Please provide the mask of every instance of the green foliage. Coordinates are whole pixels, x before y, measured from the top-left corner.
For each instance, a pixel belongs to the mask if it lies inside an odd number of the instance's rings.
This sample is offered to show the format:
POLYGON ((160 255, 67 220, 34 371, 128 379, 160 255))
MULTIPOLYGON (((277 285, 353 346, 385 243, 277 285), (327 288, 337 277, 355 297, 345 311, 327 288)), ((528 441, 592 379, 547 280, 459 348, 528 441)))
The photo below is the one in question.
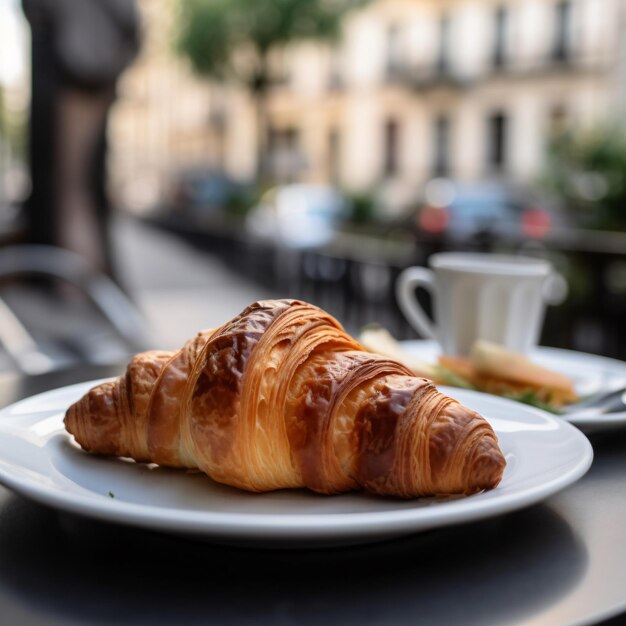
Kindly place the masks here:
POLYGON ((350 210, 351 208, 350 215, 352 221, 358 224, 370 223, 375 218, 377 211, 377 203, 376 198, 373 192, 362 192, 351 194, 347 193, 346 196, 350 210))
POLYGON ((239 217, 247 215, 250 211, 259 201, 262 194, 260 189, 254 186, 249 187, 243 187, 233 190, 226 200, 223 208, 225 213, 231 215, 239 217))
POLYGON ((11 113, 6 106, 4 92, 0 84, 0 140, 4 141, 9 145, 13 155, 23 159, 26 152, 26 142, 27 138, 25 128, 25 122, 17 115, 11 113))
POLYGON ((592 228, 622 230, 626 229, 626 131, 624 127, 612 128, 608 127, 587 132, 567 133, 554 140, 550 152, 550 159, 545 181, 550 189, 557 194, 569 210, 573 211, 580 224, 592 228))
POLYGON ((271 50, 301 39, 332 40, 339 35, 342 19, 348 10, 364 2, 356 0, 186 0, 181 3, 180 25, 177 44, 180 52, 187 56, 196 72, 217 79, 237 79, 252 91, 261 91, 268 87, 268 56, 271 50))

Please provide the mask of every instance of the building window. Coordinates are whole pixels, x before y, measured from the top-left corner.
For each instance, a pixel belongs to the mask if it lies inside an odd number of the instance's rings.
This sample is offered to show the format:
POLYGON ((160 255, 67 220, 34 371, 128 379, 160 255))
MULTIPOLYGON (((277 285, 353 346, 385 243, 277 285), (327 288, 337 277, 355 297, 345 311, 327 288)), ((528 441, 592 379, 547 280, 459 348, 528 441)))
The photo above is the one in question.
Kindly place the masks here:
POLYGON ((342 68, 342 58, 338 49, 333 49, 331 53, 329 64, 328 83, 328 88, 331 90, 338 90, 344 87, 344 84, 342 68))
POLYGON ((507 162, 507 155, 508 129, 509 123, 507 115, 502 110, 489 115, 487 126, 487 164, 489 170, 498 172, 506 169, 507 162))
POLYGON ((393 24, 388 27, 387 34, 386 67, 387 76, 394 77, 401 69, 403 60, 402 57, 402 52, 401 31, 399 25, 393 24))
POLYGON ((441 15, 439 23, 439 31, 438 46, 436 62, 436 69, 439 74, 447 74, 450 70, 450 60, 449 56, 450 50, 450 31, 451 29, 449 16, 445 15, 441 15))
POLYGON ((552 57, 554 61, 565 62, 569 60, 571 56, 571 30, 572 2, 569 0, 561 0, 554 6, 554 38, 552 50, 552 57))
POLYGON ((299 132, 296 128, 291 127, 283 129, 272 128, 269 132, 269 141, 268 150, 270 170, 276 180, 283 183, 289 183, 297 180, 303 168, 303 163, 302 156, 300 152, 299 132))
POLYGON ((506 54, 506 49, 509 15, 508 8, 501 6, 496 9, 494 16, 494 35, 492 57, 492 63, 494 68, 501 68, 505 66, 507 61, 506 54))
POLYGON ((341 148, 341 137, 340 132, 336 129, 331 129, 328 134, 327 155, 328 179, 334 185, 338 185, 340 181, 341 148))
POLYGON ((450 153, 450 121, 447 116, 442 115, 437 117, 434 123, 434 151, 433 174, 438 177, 445 177, 450 175, 450 165, 449 161, 450 153))
POLYGON ((395 177, 398 173, 399 126, 397 121, 393 119, 389 119, 385 124, 384 129, 384 177, 395 177))
POLYGON ((563 105, 559 104, 551 108, 549 112, 548 125, 548 132, 549 138, 553 140, 562 137, 567 132, 569 120, 568 109, 563 105))

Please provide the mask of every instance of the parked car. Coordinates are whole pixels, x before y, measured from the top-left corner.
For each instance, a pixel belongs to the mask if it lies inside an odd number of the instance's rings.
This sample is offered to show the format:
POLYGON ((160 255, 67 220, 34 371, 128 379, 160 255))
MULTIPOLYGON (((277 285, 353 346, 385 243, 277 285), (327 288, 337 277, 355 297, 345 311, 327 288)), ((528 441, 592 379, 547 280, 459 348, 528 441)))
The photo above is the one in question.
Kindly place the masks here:
POLYGON ((247 221, 247 227, 250 234, 258 238, 270 241, 282 247, 301 249, 320 247, 330 242, 335 235, 337 225, 346 214, 346 202, 340 193, 331 186, 307 184, 291 184, 273 188, 265 193, 260 202, 250 211, 247 221))
POLYGON ((197 220, 207 219, 217 214, 221 211, 233 208, 237 209, 240 203, 249 199, 252 195, 250 186, 234 180, 225 173, 215 170, 199 168, 191 168, 179 172, 173 179, 169 194, 169 205, 172 210, 197 220))
POLYGON ((415 217, 415 228, 419 235, 429 237, 439 237, 459 241, 465 241, 485 236, 515 238, 544 239, 553 228, 564 224, 564 217, 541 201, 533 191, 497 182, 460 183, 445 179, 434 179, 425 186, 423 197, 415 217))

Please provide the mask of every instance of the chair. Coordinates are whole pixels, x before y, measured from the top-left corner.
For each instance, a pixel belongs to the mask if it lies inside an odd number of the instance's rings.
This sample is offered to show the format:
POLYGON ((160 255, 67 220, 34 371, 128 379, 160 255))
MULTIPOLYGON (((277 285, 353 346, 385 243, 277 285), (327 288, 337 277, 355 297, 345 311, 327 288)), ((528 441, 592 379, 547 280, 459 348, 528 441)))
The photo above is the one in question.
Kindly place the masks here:
POLYGON ((106 275, 93 271, 79 255, 57 247, 36 245, 13 245, 0 250, 0 286, 17 285, 17 290, 13 295, 14 302, 26 301, 26 307, 22 306, 22 318, 27 312, 30 324, 26 323, 8 302, 7 298, 0 298, 0 342, 12 367, 26 374, 35 374, 79 363, 111 363, 153 345, 143 317, 123 291, 106 275), (86 309, 83 300, 62 299, 59 290, 49 289, 50 282, 67 283, 74 286, 92 305, 86 309), (54 315, 70 331, 65 338, 55 341, 54 315), (30 285, 23 280, 34 276, 47 279, 30 285), (32 301, 32 289, 38 290, 37 300, 32 301), (86 317, 86 322, 78 323, 78 315, 86 317))

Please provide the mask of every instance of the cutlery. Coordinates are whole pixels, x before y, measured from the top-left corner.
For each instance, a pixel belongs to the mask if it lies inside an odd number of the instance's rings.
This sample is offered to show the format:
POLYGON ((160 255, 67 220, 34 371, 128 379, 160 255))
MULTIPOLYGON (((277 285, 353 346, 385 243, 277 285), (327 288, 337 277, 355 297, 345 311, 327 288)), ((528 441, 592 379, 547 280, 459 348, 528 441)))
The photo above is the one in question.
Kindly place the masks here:
POLYGON ((562 414, 566 416, 571 417, 578 415, 600 415, 619 412, 626 411, 626 386, 609 392, 603 392, 595 394, 579 402, 567 406, 562 409, 562 414))

